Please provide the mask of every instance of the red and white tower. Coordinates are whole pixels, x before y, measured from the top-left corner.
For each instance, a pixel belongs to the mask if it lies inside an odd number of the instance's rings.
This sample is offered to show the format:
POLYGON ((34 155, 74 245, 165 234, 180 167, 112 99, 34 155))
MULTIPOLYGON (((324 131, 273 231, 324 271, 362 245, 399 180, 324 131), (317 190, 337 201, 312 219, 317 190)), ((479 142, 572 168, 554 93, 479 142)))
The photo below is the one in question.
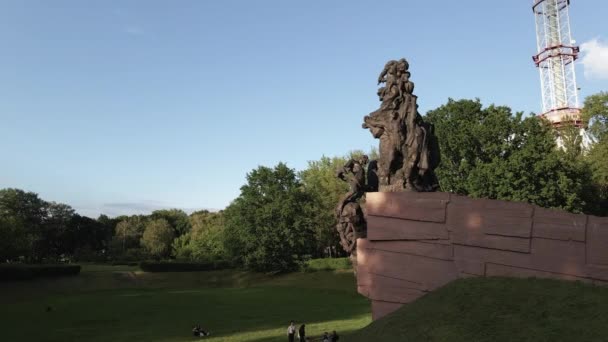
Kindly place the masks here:
POLYGON ((572 39, 569 20, 569 10, 570 0, 534 0, 533 9, 536 21, 537 53, 533 59, 540 72, 542 96, 542 116, 549 120, 553 125, 558 126, 566 122, 574 122, 578 127, 582 126, 576 81, 574 62, 578 57, 579 48, 572 39))

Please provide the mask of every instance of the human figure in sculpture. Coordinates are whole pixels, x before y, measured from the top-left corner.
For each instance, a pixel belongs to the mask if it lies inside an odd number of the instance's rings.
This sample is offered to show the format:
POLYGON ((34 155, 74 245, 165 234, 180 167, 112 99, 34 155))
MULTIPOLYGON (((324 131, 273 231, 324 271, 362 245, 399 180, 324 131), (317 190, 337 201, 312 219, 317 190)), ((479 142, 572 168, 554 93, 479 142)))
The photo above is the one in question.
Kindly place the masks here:
POLYGON ((336 174, 337 177, 348 182, 350 187, 349 192, 342 197, 336 209, 336 216, 340 217, 343 209, 346 204, 350 202, 356 202, 363 194, 365 190, 365 167, 368 161, 368 155, 364 155, 357 160, 353 159, 349 160, 336 174))
POLYGON ((399 88, 401 76, 397 63, 393 63, 389 62, 382 73, 380 79, 379 77, 379 82, 385 82, 385 86, 379 89, 378 94, 381 101, 382 101, 381 110, 396 109, 398 106, 401 92, 399 88))
POLYGON ((381 110, 393 109, 397 109, 404 100, 404 94, 412 94, 413 90, 413 83, 408 80, 411 75, 408 71, 409 65, 407 61, 403 58, 397 61, 391 60, 386 64, 378 79, 378 84, 385 83, 385 86, 380 88, 378 91, 378 95, 382 103, 381 110))

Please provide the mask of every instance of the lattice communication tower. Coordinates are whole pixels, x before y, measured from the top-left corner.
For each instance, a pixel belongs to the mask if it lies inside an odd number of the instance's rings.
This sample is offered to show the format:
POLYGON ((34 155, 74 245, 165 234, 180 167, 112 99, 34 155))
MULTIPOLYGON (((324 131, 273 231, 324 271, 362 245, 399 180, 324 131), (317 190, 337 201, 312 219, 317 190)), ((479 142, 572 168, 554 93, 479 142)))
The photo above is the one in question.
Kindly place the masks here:
POLYGON ((574 122, 578 127, 582 126, 576 81, 574 62, 578 57, 579 48, 572 39, 569 20, 569 10, 570 0, 534 0, 533 7, 536 22, 537 52, 533 59, 540 72, 542 96, 542 116, 549 120, 554 126, 559 126, 566 122, 574 122))

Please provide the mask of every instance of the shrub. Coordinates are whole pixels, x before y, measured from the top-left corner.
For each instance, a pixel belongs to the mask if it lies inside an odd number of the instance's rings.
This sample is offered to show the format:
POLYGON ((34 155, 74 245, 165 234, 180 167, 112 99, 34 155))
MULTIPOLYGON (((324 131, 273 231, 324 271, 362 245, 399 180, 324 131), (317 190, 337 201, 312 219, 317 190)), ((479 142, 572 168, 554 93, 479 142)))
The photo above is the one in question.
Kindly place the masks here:
POLYGON ((81 265, 65 265, 61 264, 53 265, 38 265, 16 264, 2 264, 0 267, 0 281, 21 280, 26 280, 38 277, 50 277, 65 276, 78 275, 81 269, 81 265))
POLYGON ((353 267, 349 258, 345 257, 346 258, 330 258, 312 259, 307 261, 304 265, 304 270, 307 271, 333 270, 350 269, 353 267))
POLYGON ((158 262, 150 261, 144 261, 139 264, 141 270, 148 272, 183 272, 206 271, 232 268, 232 263, 227 261, 203 262, 182 262, 162 261, 158 262))
POLYGON ((110 263, 111 266, 138 266, 139 264, 139 262, 131 261, 119 260, 115 260, 110 263))

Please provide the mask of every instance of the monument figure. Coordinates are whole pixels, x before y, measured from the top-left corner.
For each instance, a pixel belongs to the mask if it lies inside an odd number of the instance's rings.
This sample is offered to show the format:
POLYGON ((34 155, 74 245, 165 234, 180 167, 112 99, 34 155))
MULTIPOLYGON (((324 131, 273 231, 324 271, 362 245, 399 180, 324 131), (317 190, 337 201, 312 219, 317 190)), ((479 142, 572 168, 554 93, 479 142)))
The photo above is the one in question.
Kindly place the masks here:
POLYGON ((340 243, 342 247, 347 253, 351 254, 351 261, 356 264, 356 239, 366 237, 366 223, 362 209, 359 203, 360 199, 368 189, 366 182, 366 171, 365 167, 368 162, 368 156, 364 155, 359 158, 349 160, 342 168, 337 171, 336 176, 341 179, 348 182, 350 189, 340 200, 336 209, 337 229, 340 239, 340 243))
POLYGON ((397 60, 391 60, 386 63, 378 78, 378 85, 385 84, 376 92, 381 102, 380 108, 364 117, 363 128, 369 129, 372 135, 379 140, 379 158, 370 162, 367 171, 368 156, 348 161, 337 173, 337 177, 348 182, 351 189, 340 200, 336 209, 337 229, 343 249, 351 254, 351 258, 356 264, 356 238, 366 237, 366 221, 359 201, 366 192, 382 191, 386 192, 407 191, 428 192, 437 190, 439 186, 434 170, 440 162, 439 148, 432 124, 425 122, 418 112, 417 97, 413 94, 414 84, 410 79, 409 63, 404 58, 397 60), (366 172, 369 180, 366 184, 366 172))
POLYGON ((378 84, 386 84, 378 90, 378 95, 381 102, 380 108, 364 117, 363 128, 369 129, 372 135, 380 140, 378 165, 379 191, 416 191, 421 192, 436 191, 439 186, 433 170, 439 165, 439 153, 437 141, 434 134, 432 125, 423 121, 422 116, 418 113, 417 96, 413 95, 414 83, 410 81, 409 63, 404 59, 388 61, 378 78, 378 84))

